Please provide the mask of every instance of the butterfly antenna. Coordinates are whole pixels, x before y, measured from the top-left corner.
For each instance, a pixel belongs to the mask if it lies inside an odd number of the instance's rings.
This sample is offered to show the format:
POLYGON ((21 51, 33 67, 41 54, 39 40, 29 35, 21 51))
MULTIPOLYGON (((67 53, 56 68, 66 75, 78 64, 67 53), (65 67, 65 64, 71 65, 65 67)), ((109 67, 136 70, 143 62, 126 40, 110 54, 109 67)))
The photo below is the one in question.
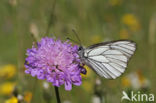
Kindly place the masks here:
POLYGON ((79 43, 81 47, 82 46, 81 41, 77 33, 73 28, 72 30, 79 42, 78 45, 79 43))
POLYGON ((80 43, 68 37, 65 39, 67 39, 77 44, 78 44, 80 43))

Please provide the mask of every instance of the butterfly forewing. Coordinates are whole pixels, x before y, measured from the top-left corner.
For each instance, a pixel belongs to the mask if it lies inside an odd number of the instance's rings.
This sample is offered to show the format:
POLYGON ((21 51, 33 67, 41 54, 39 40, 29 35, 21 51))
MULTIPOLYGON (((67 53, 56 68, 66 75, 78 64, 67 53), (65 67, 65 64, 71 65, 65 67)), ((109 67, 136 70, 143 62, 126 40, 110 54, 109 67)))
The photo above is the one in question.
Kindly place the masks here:
POLYGON ((92 68, 95 72, 101 76, 106 78, 109 79, 114 79, 118 77, 124 72, 126 67, 127 67, 127 63, 129 59, 134 53, 134 52, 136 49, 136 44, 134 42, 127 40, 124 40, 120 41, 106 42, 93 45, 89 47, 84 50, 84 55, 86 64, 92 68))

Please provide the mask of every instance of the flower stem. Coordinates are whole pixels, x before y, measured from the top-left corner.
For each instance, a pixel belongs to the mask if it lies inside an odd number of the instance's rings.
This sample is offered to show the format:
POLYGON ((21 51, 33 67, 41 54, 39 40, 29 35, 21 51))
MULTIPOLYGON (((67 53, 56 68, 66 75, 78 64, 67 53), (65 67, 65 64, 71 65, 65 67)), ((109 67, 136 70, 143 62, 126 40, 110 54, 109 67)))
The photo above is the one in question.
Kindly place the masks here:
POLYGON ((61 103, 61 100, 60 99, 58 87, 55 86, 55 91, 57 102, 57 103, 61 103))

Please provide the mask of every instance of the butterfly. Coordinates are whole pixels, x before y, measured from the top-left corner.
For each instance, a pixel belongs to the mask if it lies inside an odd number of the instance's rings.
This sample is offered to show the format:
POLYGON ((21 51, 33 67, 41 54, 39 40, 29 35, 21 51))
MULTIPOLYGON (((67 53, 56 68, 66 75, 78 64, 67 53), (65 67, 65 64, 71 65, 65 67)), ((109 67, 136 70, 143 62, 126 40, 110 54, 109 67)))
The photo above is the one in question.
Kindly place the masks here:
POLYGON ((128 62, 131 57, 134 53, 136 49, 136 43, 130 40, 118 40, 116 41, 104 42, 92 45, 86 48, 80 46, 78 52, 80 59, 83 64, 85 64, 96 72, 98 75, 107 79, 115 79, 120 76, 124 72, 127 67, 128 62))
POLYGON ((77 34, 75 30, 73 30, 74 33, 78 40, 78 42, 75 41, 69 38, 66 38, 76 43, 79 43, 80 45, 78 51, 79 56, 82 63, 83 64, 87 65, 89 67, 98 74, 98 75, 107 79, 115 79, 125 72, 125 70, 127 67, 129 59, 131 58, 134 53, 136 49, 136 43, 130 40, 120 40, 105 42, 95 44, 90 46, 86 48, 85 48, 81 45, 81 41, 77 34))

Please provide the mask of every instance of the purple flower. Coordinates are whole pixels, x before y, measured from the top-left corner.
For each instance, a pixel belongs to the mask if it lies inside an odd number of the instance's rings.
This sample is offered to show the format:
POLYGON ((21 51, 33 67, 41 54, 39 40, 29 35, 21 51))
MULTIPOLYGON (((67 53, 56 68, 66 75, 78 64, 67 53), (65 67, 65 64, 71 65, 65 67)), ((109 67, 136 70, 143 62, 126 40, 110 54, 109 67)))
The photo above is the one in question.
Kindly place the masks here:
POLYGON ((51 38, 45 37, 39 42, 38 41, 36 48, 33 44, 32 48, 27 50, 27 56, 28 56, 25 60, 25 67, 27 68, 25 71, 25 73, 30 74, 34 77, 35 76, 39 79, 46 79, 47 81, 52 83, 53 85, 58 87, 64 84, 66 90, 71 90, 72 88, 72 84, 77 85, 77 86, 81 85, 81 77, 80 73, 85 70, 84 69, 81 65, 80 67, 80 61, 78 53, 78 46, 72 46, 70 43, 66 42, 62 42, 59 40, 55 40, 51 38))

